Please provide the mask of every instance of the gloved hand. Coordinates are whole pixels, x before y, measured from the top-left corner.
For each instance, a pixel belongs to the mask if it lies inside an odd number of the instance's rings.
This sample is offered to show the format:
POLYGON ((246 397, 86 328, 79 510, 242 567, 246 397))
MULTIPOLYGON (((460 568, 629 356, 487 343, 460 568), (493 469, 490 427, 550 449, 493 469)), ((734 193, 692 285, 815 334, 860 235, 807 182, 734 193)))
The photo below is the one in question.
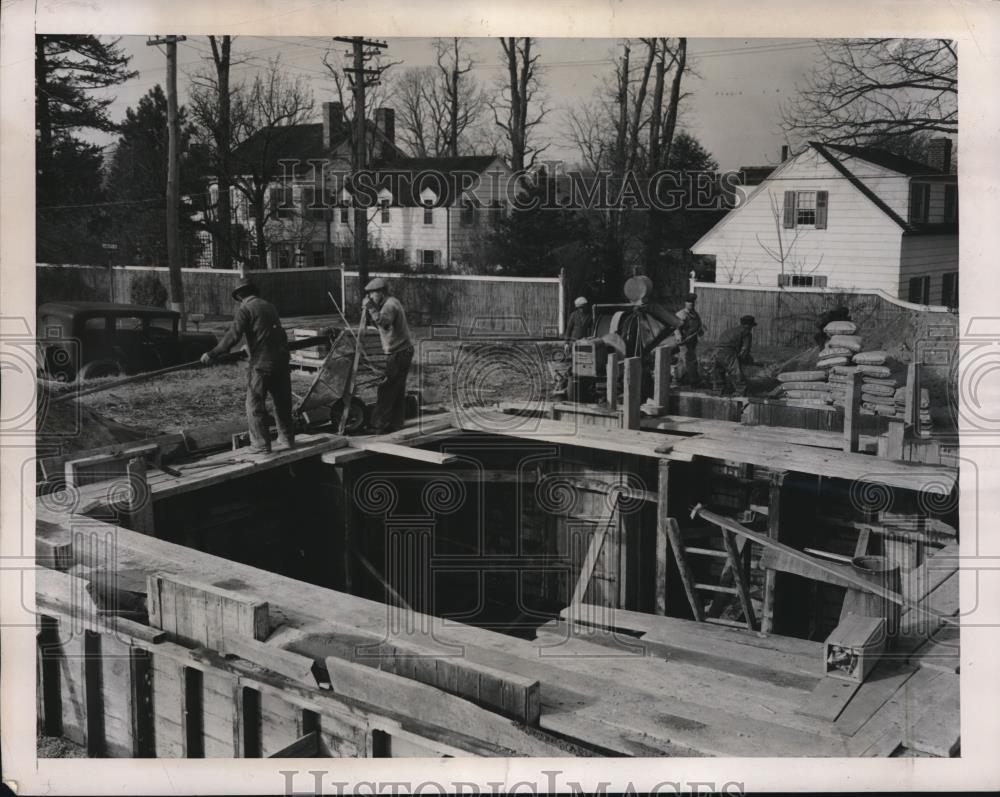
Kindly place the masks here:
POLYGON ((213 363, 213 359, 210 354, 207 352, 201 355, 200 362, 204 365, 210 365, 213 363))

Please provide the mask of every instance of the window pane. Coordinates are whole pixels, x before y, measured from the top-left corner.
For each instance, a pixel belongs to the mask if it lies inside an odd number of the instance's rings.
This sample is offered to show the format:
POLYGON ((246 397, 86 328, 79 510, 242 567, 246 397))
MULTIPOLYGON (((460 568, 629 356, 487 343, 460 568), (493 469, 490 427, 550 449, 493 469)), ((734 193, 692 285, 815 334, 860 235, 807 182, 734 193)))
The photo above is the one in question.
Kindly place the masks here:
POLYGON ((797 225, 814 225, 816 220, 816 192, 798 192, 796 205, 797 209, 796 220, 797 225))

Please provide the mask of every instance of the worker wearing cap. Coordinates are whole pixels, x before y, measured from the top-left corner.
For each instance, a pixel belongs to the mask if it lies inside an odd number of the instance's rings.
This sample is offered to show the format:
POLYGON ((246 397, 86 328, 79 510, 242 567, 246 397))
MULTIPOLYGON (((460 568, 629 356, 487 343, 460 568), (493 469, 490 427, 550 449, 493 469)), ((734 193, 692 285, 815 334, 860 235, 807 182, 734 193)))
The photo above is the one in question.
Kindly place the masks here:
MULTIPOLYGON (((572 348, 573 342, 591 336, 593 324, 592 315, 587 298, 579 295, 574 302, 575 309, 568 318, 564 334, 564 350, 568 361, 572 348)), ((570 373, 568 369, 564 367, 556 372, 553 396, 564 396, 567 392, 570 373)))
POLYGON ((265 400, 268 393, 271 397, 278 434, 278 443, 289 448, 294 447, 294 428, 287 337, 275 306, 260 297, 256 284, 244 278, 231 295, 239 304, 231 326, 217 346, 201 357, 202 364, 211 365, 218 356, 227 352, 241 339, 245 339, 249 357, 247 376, 246 408, 252 453, 270 453, 271 445, 265 400))
POLYGON ((752 330, 756 323, 754 316, 745 314, 740 320, 740 325, 726 330, 721 335, 717 343, 713 359, 713 380, 715 389, 720 391, 721 395, 730 395, 747 396, 747 383, 743 369, 744 364, 751 364, 752 330))
POLYGON ((695 308, 696 294, 688 293, 684 298, 684 307, 675 314, 683 322, 674 334, 679 346, 683 351, 684 368, 679 381, 696 388, 700 382, 698 366, 697 351, 698 340, 704 333, 704 327, 700 316, 695 308))
POLYGON ((383 434, 402 428, 405 416, 406 381, 414 352, 413 343, 404 308, 398 299, 388 295, 388 285, 383 278, 373 278, 365 287, 365 296, 362 306, 362 312, 379 330, 383 352, 388 355, 385 377, 378 387, 376 404, 372 414, 371 425, 376 434, 383 434))

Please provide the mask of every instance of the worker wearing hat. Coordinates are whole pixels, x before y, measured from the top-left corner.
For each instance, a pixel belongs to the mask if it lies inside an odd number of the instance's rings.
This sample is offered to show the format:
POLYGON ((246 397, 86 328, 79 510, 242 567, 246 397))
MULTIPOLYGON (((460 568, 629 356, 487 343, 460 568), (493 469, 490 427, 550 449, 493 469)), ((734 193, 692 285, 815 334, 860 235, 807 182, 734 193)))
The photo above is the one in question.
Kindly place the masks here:
MULTIPOLYGON (((591 309, 587 297, 579 296, 574 301, 575 308, 568 318, 564 334, 564 351, 567 356, 567 361, 574 342, 590 336, 592 332, 593 322, 591 309)), ((564 396, 567 392, 569 376, 569 367, 565 367, 556 372, 553 396, 564 396)))
POLYGON ((247 389, 246 406, 252 453, 270 453, 271 446, 266 407, 266 395, 270 393, 278 434, 278 443, 288 448, 294 447, 294 431, 287 337, 275 306, 260 297, 257 286, 245 277, 231 294, 239 304, 232 324, 216 347, 202 356, 201 362, 210 366, 218 356, 227 352, 241 339, 245 339, 248 352, 247 389))
POLYGON ((756 323, 754 316, 745 314, 740 320, 740 325, 726 330, 721 335, 717 343, 713 359, 713 380, 715 388, 723 395, 731 395, 746 396, 748 392, 743 366, 751 364, 752 330, 756 323))
POLYGON ((700 380, 698 367, 697 350, 698 340, 704 333, 704 327, 700 316, 695 308, 697 297, 695 293, 687 293, 684 298, 684 307, 677 311, 676 315, 682 322, 681 326, 674 333, 679 346, 683 351, 684 367, 679 382, 695 387, 699 386, 700 380))
POLYGON ((388 355, 385 376, 378 386, 376 404, 372 414, 371 425, 375 434, 383 434, 402 428, 405 416, 406 382, 414 351, 413 343, 404 308, 397 298, 388 295, 388 286, 384 278, 376 277, 366 284, 362 310, 363 318, 371 321, 377 328, 380 336, 383 352, 388 355))

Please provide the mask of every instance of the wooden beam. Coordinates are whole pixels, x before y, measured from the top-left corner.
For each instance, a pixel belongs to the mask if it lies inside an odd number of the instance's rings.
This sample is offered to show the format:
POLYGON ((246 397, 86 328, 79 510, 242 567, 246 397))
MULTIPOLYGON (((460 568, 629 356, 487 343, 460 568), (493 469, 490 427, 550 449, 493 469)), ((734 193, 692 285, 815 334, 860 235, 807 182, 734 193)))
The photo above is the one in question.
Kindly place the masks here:
POLYGON ((642 399, 642 358, 638 357, 625 358, 622 428, 636 430, 640 428, 641 415, 640 410, 642 399))
POLYGON ((585 595, 608 533, 617 516, 618 500, 616 499, 606 523, 600 525, 592 532, 590 544, 577 581, 570 604, 575 606, 583 603, 585 595))
POLYGON ((410 447, 406 445, 388 442, 377 441, 367 442, 352 442, 352 447, 359 448, 366 451, 438 465, 446 465, 457 461, 458 457, 452 454, 429 451, 410 447))
POLYGON ((668 534, 667 525, 670 519, 668 515, 669 509, 668 493, 670 463, 665 460, 661 460, 658 465, 658 491, 659 501, 657 509, 655 553, 656 561, 655 565, 654 610, 655 614, 665 617, 667 609, 667 581, 668 534))
POLYGON ((64 474, 65 482, 68 487, 81 487, 88 484, 113 480, 127 474, 126 467, 130 460, 140 456, 145 464, 146 457, 154 459, 158 457, 160 449, 156 444, 136 444, 107 452, 66 460, 64 466, 64 474))
POLYGON ((617 352, 609 352, 606 365, 606 398, 608 410, 613 411, 617 410, 618 404, 619 366, 620 358, 617 352))
POLYGON ((299 654, 247 636, 236 634, 229 634, 224 637, 224 650, 220 651, 228 656, 235 656, 270 670, 294 681, 314 688, 317 684, 313 669, 313 660, 299 654))
POLYGON ((125 504, 125 511, 128 521, 125 525, 137 532, 150 535, 155 535, 153 496, 149 488, 147 477, 146 459, 141 456, 136 456, 129 459, 126 466, 126 477, 129 488, 128 498, 125 504))
POLYGON ((907 380, 905 388, 905 421, 915 436, 920 431, 920 376, 918 363, 912 361, 907 368, 907 380))
POLYGON ((904 459, 905 420, 897 418, 889 418, 887 432, 884 438, 880 439, 880 443, 884 441, 882 456, 887 459, 895 461, 900 461, 904 459))
POLYGON ((742 551, 738 550, 732 534, 729 530, 723 529, 722 533, 725 549, 727 553, 730 569, 748 628, 753 630, 756 625, 756 620, 749 594, 748 586, 744 577, 742 558, 742 551))
POLYGON ((861 420, 862 386, 862 381, 857 372, 850 374, 846 386, 843 451, 850 453, 858 451, 861 420))

